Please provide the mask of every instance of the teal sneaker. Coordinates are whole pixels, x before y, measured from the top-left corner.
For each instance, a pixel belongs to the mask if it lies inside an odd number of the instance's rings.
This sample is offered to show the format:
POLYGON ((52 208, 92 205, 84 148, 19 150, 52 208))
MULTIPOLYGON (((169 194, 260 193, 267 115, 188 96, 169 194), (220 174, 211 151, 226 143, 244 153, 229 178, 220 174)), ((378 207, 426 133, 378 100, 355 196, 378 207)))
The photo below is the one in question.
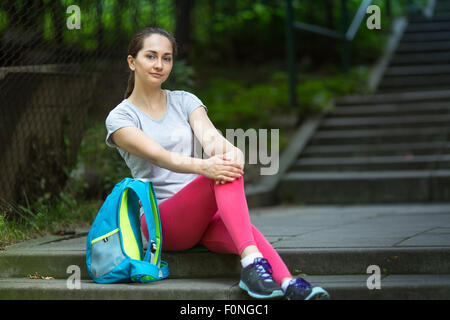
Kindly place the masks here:
POLYGON ((239 287, 247 292, 251 297, 259 299, 266 299, 280 297, 284 296, 282 288, 273 280, 272 275, 272 269, 266 258, 255 258, 254 263, 242 269, 241 274, 241 279, 239 283, 239 287))
POLYGON ((290 281, 285 293, 285 299, 290 300, 329 300, 330 296, 327 291, 320 287, 312 287, 311 284, 302 278, 297 278, 290 281))

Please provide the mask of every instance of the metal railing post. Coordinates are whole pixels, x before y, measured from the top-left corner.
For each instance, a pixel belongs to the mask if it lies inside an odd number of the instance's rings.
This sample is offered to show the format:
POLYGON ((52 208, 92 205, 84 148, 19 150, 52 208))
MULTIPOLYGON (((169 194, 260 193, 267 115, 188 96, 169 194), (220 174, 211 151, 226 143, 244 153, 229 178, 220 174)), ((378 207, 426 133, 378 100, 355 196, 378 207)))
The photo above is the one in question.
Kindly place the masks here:
POLYGON ((392 17, 392 14, 391 1, 389 0, 385 0, 386 10, 386 14, 389 19, 393 18, 392 17))
POLYGON ((286 53, 288 74, 289 88, 289 100, 292 107, 297 107, 296 86, 296 81, 295 58, 295 44, 294 40, 293 19, 293 11, 292 0, 286 0, 286 53))
POLYGON ((350 60, 350 53, 351 55, 350 48, 350 43, 346 38, 346 32, 348 25, 348 13, 347 0, 341 0, 341 23, 343 39, 342 52, 341 50, 342 67, 344 72, 348 72, 349 68, 350 60))

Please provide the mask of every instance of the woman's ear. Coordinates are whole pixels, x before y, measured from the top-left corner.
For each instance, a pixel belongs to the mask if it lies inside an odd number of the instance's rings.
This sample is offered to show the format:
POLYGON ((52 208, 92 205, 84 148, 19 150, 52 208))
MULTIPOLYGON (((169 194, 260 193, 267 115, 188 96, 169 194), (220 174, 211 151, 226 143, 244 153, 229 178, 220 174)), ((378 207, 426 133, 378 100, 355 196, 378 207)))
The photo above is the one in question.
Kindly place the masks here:
POLYGON ((134 58, 130 55, 127 56, 127 61, 130 69, 131 71, 135 71, 135 63, 134 58))

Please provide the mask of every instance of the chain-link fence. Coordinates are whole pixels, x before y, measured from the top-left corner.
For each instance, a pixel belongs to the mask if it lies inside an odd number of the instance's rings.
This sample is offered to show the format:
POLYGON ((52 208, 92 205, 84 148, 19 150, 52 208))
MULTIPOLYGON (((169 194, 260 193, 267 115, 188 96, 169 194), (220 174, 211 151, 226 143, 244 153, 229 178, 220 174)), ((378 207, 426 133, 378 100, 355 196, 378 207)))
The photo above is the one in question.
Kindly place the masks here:
POLYGON ((88 115, 98 113, 103 115, 121 100, 128 76, 125 59, 128 42, 132 34, 140 28, 163 23, 155 21, 156 10, 172 10, 171 1, 114 1, 104 0, 71 2, 63 0, 3 0, 0 4, 0 141, 2 148, 0 155, 0 166, 2 170, 0 177, 0 197, 3 201, 26 204, 31 203, 46 194, 55 194, 64 186, 71 169, 74 165, 88 115))

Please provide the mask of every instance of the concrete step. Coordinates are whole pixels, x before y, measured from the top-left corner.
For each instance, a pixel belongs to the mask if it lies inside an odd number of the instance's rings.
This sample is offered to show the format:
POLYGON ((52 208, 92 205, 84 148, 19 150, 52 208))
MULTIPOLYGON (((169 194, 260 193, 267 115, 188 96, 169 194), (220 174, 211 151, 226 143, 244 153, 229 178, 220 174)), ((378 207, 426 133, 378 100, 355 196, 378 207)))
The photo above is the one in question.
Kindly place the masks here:
POLYGON ((446 84, 440 84, 442 85, 426 86, 420 87, 420 88, 416 86, 394 87, 387 87, 381 88, 377 91, 380 93, 398 93, 408 91, 412 91, 420 89, 422 91, 426 90, 432 92, 444 90, 450 88, 450 86, 446 84))
POLYGON ((450 138, 447 128, 419 128, 411 127, 409 128, 372 129, 339 130, 328 130, 318 131, 311 139, 309 143, 312 145, 321 145, 366 144, 375 143, 379 144, 384 143, 399 143, 437 141, 444 141, 450 138))
POLYGON ((450 52, 423 52, 421 53, 399 53, 394 55, 390 62, 390 66, 399 65, 403 65, 426 64, 446 64, 450 63, 450 52))
MULTIPOLYGON (((85 250, 67 251, 69 250, 51 251, 47 249, 39 253, 27 251, 9 252, 0 255, 0 277, 25 277, 36 272, 43 275, 48 275, 59 279, 68 277, 66 271, 68 266, 75 265, 80 267, 82 279, 90 279, 86 266, 85 250)), ((171 275, 171 278, 212 278, 217 277, 221 278, 238 276, 240 273, 240 264, 237 255, 230 255, 218 254, 210 252, 178 252, 180 253, 165 252, 162 256, 163 261, 168 262, 171 275), (205 261, 209 262, 205 266, 205 261)))
POLYGON ((446 2, 447 1, 441 2, 443 1, 438 1, 436 5, 435 6, 435 10, 438 12, 446 12, 450 11, 450 3, 446 2))
POLYGON ((450 74, 450 64, 442 64, 440 65, 430 65, 400 66, 396 66, 388 67, 384 73, 384 77, 389 76, 402 76, 425 75, 446 75, 450 74))
POLYGON ((432 155, 448 153, 450 152, 450 142, 444 141, 431 141, 429 142, 419 142, 397 143, 373 144, 356 144, 334 145, 308 145, 301 154, 301 158, 348 157, 353 156, 357 157, 380 156, 387 155, 391 156, 426 155, 432 155))
POLYGON ((429 18, 422 15, 416 15, 408 18, 410 24, 419 23, 428 23, 445 22, 449 22, 450 20, 450 13, 447 13, 436 11, 432 18, 429 18))
POLYGON ((450 90, 442 90, 440 91, 417 91, 393 93, 365 94, 350 95, 342 97, 336 100, 335 104, 338 106, 363 105, 375 105, 391 103, 401 104, 410 103, 414 104, 420 102, 440 101, 444 101, 448 102, 450 98, 450 90))
POLYGON ((450 169, 450 155, 414 155, 410 154, 403 156, 383 156, 361 157, 345 157, 309 158, 301 158, 293 165, 292 170, 295 171, 369 171, 379 170, 415 170, 450 169))
POLYGON ((446 127, 450 125, 450 115, 443 114, 445 115, 414 115, 392 116, 381 116, 351 117, 328 117, 323 120, 320 126, 319 130, 338 130, 361 129, 386 128, 400 128, 413 127, 418 128, 435 127, 433 128, 442 127, 446 127))
POLYGON ((415 203, 424 202, 450 201, 450 170, 415 170, 389 171, 383 170, 381 171, 327 172, 299 172, 293 171, 288 173, 283 177, 278 190, 278 197, 284 201, 291 203, 324 204, 390 203, 407 202, 415 203))
POLYGON ((235 279, 165 279, 157 282, 144 284, 131 283, 117 284, 97 284, 90 280, 80 280, 80 289, 68 289, 66 280, 58 279, 52 280, 11 278, 9 279, 0 279, 0 299, 13 300, 23 299, 30 300, 114 300, 118 299, 123 300, 212 300, 249 299, 245 293, 238 287, 238 281, 235 279))
POLYGON ((446 31, 450 31, 450 21, 442 21, 434 22, 436 21, 432 21, 428 22, 415 22, 409 23, 405 30, 405 34, 407 33, 414 32, 412 33, 419 32, 430 32, 435 31, 433 32, 446 31))
POLYGON ((434 90, 450 89, 450 74, 448 75, 439 75, 431 76, 427 75, 403 76, 385 76, 378 86, 379 92, 388 90, 407 91, 431 89, 434 90))
MULTIPOLYGON (((32 300, 114 300, 118 299, 125 300, 223 300, 247 300, 251 298, 239 288, 236 280, 199 279, 185 280, 178 280, 166 279, 155 283, 139 284, 112 284, 104 285, 86 281, 80 281, 80 289, 68 289, 66 280, 48 280, 20 279, 0 279, 0 300, 21 300, 25 299, 32 300)), ((437 275, 380 275, 380 289, 368 289, 367 282, 372 283, 367 273, 358 275, 304 276, 305 279, 314 285, 323 286, 330 294, 333 300, 348 299, 450 299, 450 275, 445 274, 437 275)), ((225 308, 218 308, 213 311, 217 314, 225 313, 225 308)), ((174 316, 179 314, 181 309, 167 311, 173 312, 174 316)))
POLYGON ((443 51, 447 52, 450 48, 450 41, 434 41, 432 42, 406 42, 404 43, 400 42, 396 50, 396 54, 403 53, 415 53, 436 52, 443 51))
POLYGON ((443 41, 449 41, 450 39, 450 32, 444 31, 441 31, 437 32, 412 32, 406 33, 403 35, 401 39, 401 43, 422 42, 443 41))
MULTIPOLYGON (((284 248, 276 249, 290 269, 291 273, 295 274, 300 272, 308 274, 352 274, 364 271, 368 265, 375 263, 388 268, 390 273, 437 273, 450 272, 450 264, 441 262, 450 261, 450 248, 397 248, 382 247, 378 248, 363 248, 359 249, 351 248, 302 248, 294 249, 284 248), (418 256, 427 257, 427 260, 416 260, 418 256)), ((56 279, 66 279, 69 275, 67 271, 68 266, 74 265, 80 267, 81 279, 90 280, 85 264, 85 253, 81 250, 77 252, 44 252, 37 254, 21 252, 12 253, 0 256, 1 273, 0 278, 25 278, 36 273, 41 276, 50 276, 56 279)), ((209 252, 187 253, 165 253, 161 256, 169 265, 171 279, 184 279, 239 278, 241 269, 238 257, 234 255, 226 255, 209 252), (209 262, 205 266, 205 261, 209 262)))
POLYGON ((340 106, 335 108, 329 112, 329 115, 335 117, 340 117, 357 116, 361 117, 366 116, 372 116, 376 115, 380 116, 407 115, 430 114, 450 114, 450 102, 446 101, 441 102, 423 102, 407 104, 390 104, 370 105, 340 106))
MULTIPOLYGON (((298 233, 302 236, 312 233, 317 228, 310 225, 306 230, 298 230, 297 221, 295 216, 288 217, 289 223, 280 227, 284 230, 266 230, 261 219, 268 218, 251 217, 275 248, 293 275, 299 273, 328 275, 335 274, 347 274, 364 273, 368 265, 376 264, 388 269, 391 274, 413 273, 420 274, 431 274, 450 273, 450 247, 444 247, 433 242, 434 247, 429 246, 411 247, 407 242, 405 246, 392 246, 393 242, 399 243, 417 233, 416 229, 406 229, 401 233, 398 229, 394 234, 399 238, 392 242, 392 237, 384 237, 382 232, 378 231, 383 238, 381 242, 373 238, 366 244, 359 240, 360 248, 356 248, 346 241, 340 242, 334 236, 320 240, 316 235, 312 241, 305 239, 296 240, 293 235, 298 233)), ((0 253, 0 278, 24 278, 30 275, 48 276, 58 279, 68 279, 67 268, 72 265, 80 267, 81 279, 91 280, 86 268, 85 259, 85 250, 79 245, 85 242, 85 237, 70 239, 48 243, 43 242, 32 245, 28 241, 26 246, 10 248, 0 253)), ((170 279, 239 279, 241 269, 238 256, 229 254, 218 254, 204 250, 196 252, 162 252, 162 259, 169 263, 170 279)), ((362 208, 357 216, 359 220, 366 214, 362 208)), ((347 214, 347 220, 355 219, 351 214, 347 214)), ((303 224, 307 223, 308 218, 304 217, 303 224)), ((325 228, 326 224, 322 223, 320 228, 325 228)), ((372 226, 373 231, 377 230, 377 226, 372 226)), ((430 210, 425 208, 420 213, 430 210)), ((389 231, 384 226, 383 231, 389 231)))
POLYGON ((316 285, 326 288, 332 298, 343 300, 348 299, 355 300, 359 299, 382 300, 393 300, 400 299, 405 300, 446 299, 450 299, 450 275, 389 275, 381 277, 380 289, 368 290, 367 284, 368 280, 367 275, 341 276, 313 276, 305 277, 306 280, 312 282, 316 285))

